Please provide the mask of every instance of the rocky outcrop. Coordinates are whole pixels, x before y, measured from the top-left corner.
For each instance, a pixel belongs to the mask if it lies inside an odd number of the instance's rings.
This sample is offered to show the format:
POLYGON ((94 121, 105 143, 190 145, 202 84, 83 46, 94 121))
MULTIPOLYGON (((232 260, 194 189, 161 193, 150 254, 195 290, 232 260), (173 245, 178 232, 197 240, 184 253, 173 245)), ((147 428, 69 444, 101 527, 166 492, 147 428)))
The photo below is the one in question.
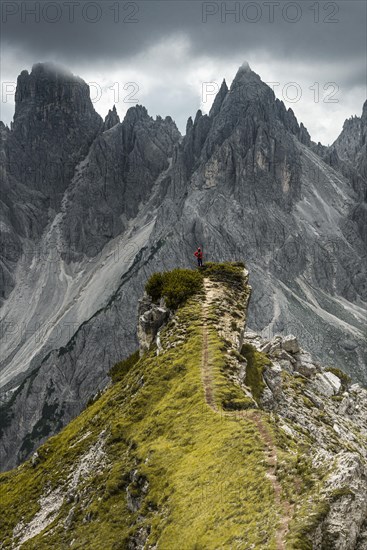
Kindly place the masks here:
POLYGON ((306 434, 316 442, 311 455, 313 465, 330 470, 320 490, 320 498, 325 501, 323 518, 307 536, 314 550, 324 548, 350 550, 364 548, 361 542, 367 515, 366 486, 367 480, 367 390, 351 382, 344 373, 335 369, 325 369, 307 353, 299 347, 297 340, 293 336, 279 337, 271 341, 266 341, 259 335, 252 332, 245 332, 243 341, 259 350, 265 350, 272 363, 263 370, 263 379, 266 384, 262 394, 262 406, 278 415, 280 425, 285 432, 300 444, 306 434), (285 358, 282 350, 286 349, 290 356, 285 358), (333 465, 332 470, 328 468, 331 460, 333 465), (291 341, 293 350, 289 349, 291 341))
MULTIPOLYGON (((367 105, 367 99, 363 106, 361 117, 355 115, 345 121, 341 133, 335 141, 322 155, 330 165, 342 172, 351 182, 354 188, 358 194, 363 205, 366 206, 367 196, 367 105)), ((358 210, 355 215, 356 220, 359 213, 358 210)))
POLYGON ((367 117, 367 99, 364 104, 361 117, 355 115, 351 117, 344 122, 343 128, 341 133, 332 145, 332 149, 337 152, 340 159, 344 160, 348 160, 352 162, 356 161, 361 154, 361 150, 365 144, 367 117))
POLYGON ((145 352, 149 350, 152 344, 156 342, 157 335, 162 326, 166 323, 170 315, 170 310, 165 305, 164 300, 161 300, 160 305, 154 304, 150 298, 146 295, 141 299, 139 300, 138 317, 138 323, 137 334, 139 342, 140 355, 142 356, 145 352))
POLYGON ((283 340, 281 346, 285 351, 294 354, 298 353, 300 351, 299 344, 297 338, 293 335, 287 335, 283 340))
MULTIPOLYGON (((12 132, 2 125, 1 130, 5 146, 2 157, 4 164, 9 163, 7 152, 23 124, 32 126, 34 118, 39 126, 38 141, 48 139, 49 158, 40 146, 38 153, 50 160, 55 148, 62 157, 62 146, 69 155, 68 167, 74 175, 71 181, 63 174, 59 189, 63 200, 58 213, 50 210, 46 193, 53 193, 52 185, 59 186, 57 178, 48 178, 48 190, 34 190, 31 181, 26 187, 9 177, 2 180, 3 189, 0 227, 3 242, 8 244, 2 251, 2 297, 6 300, 1 312, 2 354, 1 362, 2 410, 0 457, 2 468, 8 469, 26 457, 41 443, 79 413, 91 397, 108 383, 108 372, 112 365, 137 348, 136 330, 137 302, 146 276, 142 273, 140 279, 134 263, 145 246, 154 222, 154 209, 162 194, 161 184, 180 134, 171 118, 153 120, 142 106, 130 109, 122 124, 118 123, 101 133, 99 116, 94 113, 86 83, 46 66, 36 66, 30 75, 22 74, 20 78, 16 118, 12 132), (135 288, 127 292, 118 287, 133 276, 135 288), (100 355, 96 347, 101 351, 99 367, 90 369, 90 357, 100 355), (17 293, 8 298, 14 284, 13 271, 18 267, 17 293), (53 128, 60 145, 48 135, 53 128), (49 89, 38 97, 38 89, 47 85, 49 89), (87 156, 88 140, 96 137, 87 156), (76 167, 70 163, 82 159, 88 159, 76 167), (53 101, 48 110, 43 108, 46 101, 53 101), (75 119, 67 121, 73 112, 75 119)), ((32 133, 27 135, 26 147, 32 147, 32 133)), ((108 124, 116 121, 113 110, 108 124)))

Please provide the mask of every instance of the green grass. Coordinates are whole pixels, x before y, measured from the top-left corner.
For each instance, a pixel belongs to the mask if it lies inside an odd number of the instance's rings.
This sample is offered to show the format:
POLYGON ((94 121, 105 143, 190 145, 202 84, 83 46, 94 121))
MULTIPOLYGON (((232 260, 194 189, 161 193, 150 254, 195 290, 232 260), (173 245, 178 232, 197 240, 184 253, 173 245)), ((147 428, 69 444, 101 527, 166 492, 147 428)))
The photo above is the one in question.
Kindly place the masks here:
POLYGON ((265 387, 262 374, 265 367, 271 364, 271 362, 266 355, 256 350, 256 348, 250 344, 246 343, 242 345, 241 354, 247 359, 246 378, 246 384, 251 390, 252 394, 258 403, 260 401, 262 393, 265 387))
POLYGON ((165 298, 167 307, 174 310, 185 303, 190 297, 198 293, 203 287, 203 277, 199 271, 186 269, 176 269, 169 272, 152 274, 145 287, 147 293, 156 303, 161 297, 165 298))
POLYGON ((119 381, 123 380, 126 375, 131 368, 136 364, 139 359, 139 350, 138 350, 124 360, 115 364, 112 368, 109 373, 113 383, 119 382, 119 381))
MULTIPOLYGON (((110 466, 98 475, 94 470, 83 482, 78 502, 64 503, 58 521, 48 527, 48 536, 38 535, 21 547, 27 549, 65 548, 75 539, 74 548, 125 548, 138 528, 149 526, 149 543, 174 550, 227 547, 241 542, 275 550, 274 495, 263 460, 263 444, 252 420, 238 420, 215 413, 205 404, 200 371, 202 342, 201 308, 194 298, 177 311, 179 326, 185 326, 189 338, 182 346, 156 357, 153 351, 126 368, 121 364, 113 369, 115 384, 66 428, 40 448, 40 462, 34 469, 29 461, 16 470, 0 476, 1 498, 0 508, 2 533, 8 541, 20 517, 29 522, 39 508, 37 501, 46 488, 65 485, 73 466, 96 440, 102 429, 108 432, 106 451, 110 466), (127 508, 126 489, 140 501, 140 509, 135 513, 127 508), (138 483, 131 481, 134 470, 149 483, 148 491, 142 495, 138 483), (73 506, 74 516, 69 530, 64 529, 60 520, 66 517, 73 506), (91 435, 77 443, 89 430, 91 435)), ((219 361, 218 341, 213 333, 210 343, 211 354, 219 361)), ((224 375, 220 383, 227 383, 224 375)))
POLYGON ((177 269, 167 272, 158 272, 153 274, 146 283, 145 290, 154 302, 158 302, 162 297, 165 298, 167 306, 174 310, 185 303, 191 297, 198 293, 203 287, 203 278, 207 277, 213 280, 229 285, 233 288, 243 287, 244 278, 243 274, 244 264, 240 262, 226 263, 218 263, 208 262, 199 270, 181 269, 177 269))
POLYGON ((241 262, 231 262, 222 263, 206 262, 201 272, 204 276, 216 281, 230 285, 232 289, 239 286, 243 286, 243 278, 244 280, 243 271, 246 265, 241 262))
MULTIPOLYGON (((291 532, 287 539, 287 547, 289 550, 293 549, 302 550, 313 550, 314 546, 313 545, 311 536, 317 527, 327 516, 330 510, 330 503, 324 500, 317 500, 313 503, 306 502, 297 513, 297 518, 291 524, 291 532)), ((321 546, 326 550, 327 546, 321 546)))

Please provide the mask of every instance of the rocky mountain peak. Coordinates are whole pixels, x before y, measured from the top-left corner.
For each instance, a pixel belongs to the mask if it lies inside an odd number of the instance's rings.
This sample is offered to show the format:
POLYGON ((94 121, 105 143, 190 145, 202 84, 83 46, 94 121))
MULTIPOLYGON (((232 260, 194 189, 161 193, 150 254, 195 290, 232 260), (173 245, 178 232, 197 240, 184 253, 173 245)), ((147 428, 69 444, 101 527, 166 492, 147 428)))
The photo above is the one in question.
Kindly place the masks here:
POLYGON ((261 120, 265 125, 274 124, 278 120, 282 123, 285 129, 297 137, 300 142, 306 145, 310 145, 311 141, 310 135, 302 123, 299 124, 293 110, 285 107, 284 102, 278 99, 271 88, 267 84, 261 80, 260 76, 251 69, 248 63, 245 62, 238 70, 230 88, 229 93, 226 92, 226 84, 224 82, 214 102, 211 114, 217 115, 221 108, 225 109, 224 117, 229 118, 229 112, 233 113, 231 117, 243 122, 244 118, 251 118, 257 126, 261 120))
POLYGON ((52 63, 38 63, 33 66, 30 74, 25 70, 18 76, 15 97, 15 106, 14 123, 15 130, 20 124, 24 125, 26 118, 35 117, 39 120, 54 120, 54 114, 56 109, 65 113, 96 117, 93 105, 90 98, 89 86, 80 78, 75 76, 70 72, 59 66, 52 63))
POLYGON ((361 120, 362 141, 362 145, 365 145, 366 141, 367 127, 367 99, 364 103, 362 111, 361 120))
POLYGON ((299 125, 293 111, 285 107, 284 103, 277 99, 273 90, 245 63, 239 69, 229 89, 224 81, 215 99, 209 115, 202 116, 198 111, 192 126, 189 120, 185 144, 185 164, 189 169, 189 173, 193 174, 200 163, 201 169, 195 173, 194 180, 196 186, 221 186, 226 189, 230 188, 236 193, 243 193, 243 200, 248 200, 249 194, 258 194, 257 200, 270 200, 270 196, 284 204, 284 198, 288 205, 299 196, 299 169, 298 156, 292 134, 305 144, 309 143, 310 137, 305 127, 299 125), (246 170, 238 167, 246 165, 246 170), (259 187, 262 180, 264 188, 259 187), (256 180, 256 187, 251 183, 256 180))
MULTIPOLYGON (((102 119, 94 109, 90 96, 89 86, 80 78, 61 67, 52 63, 38 63, 32 66, 32 72, 22 71, 18 78, 15 96, 15 110, 14 119, 7 139, 6 148, 7 177, 27 186, 27 188, 40 191, 48 201, 52 209, 57 209, 64 191, 70 182, 76 165, 86 154, 92 142, 100 131, 102 126, 102 119)), ((39 226, 26 217, 22 217, 21 226, 25 223, 33 228, 39 226)), ((34 216, 39 220, 44 218, 44 214, 38 213, 34 216)), ((30 233, 23 226, 21 232, 30 233)), ((28 208, 32 199, 28 198, 28 208)), ((34 200, 39 201, 35 195, 34 200)), ((15 191, 14 182, 12 186, 15 191)))
POLYGON ((193 121, 191 116, 190 116, 187 121, 186 128, 186 135, 192 130, 193 126, 193 121))
POLYGON ((362 116, 363 118, 367 118, 367 99, 366 99, 363 105, 362 110, 362 116))
MULTIPOLYGON (((246 61, 244 61, 241 65, 238 70, 235 78, 239 78, 240 76, 244 77, 243 76, 251 74, 253 72, 248 62, 246 61)), ((255 72, 254 74, 256 74, 255 72)))
POLYGON ((129 108, 127 112, 124 119, 124 123, 129 124, 134 124, 139 121, 146 120, 152 120, 148 113, 147 109, 143 106, 138 104, 138 105, 129 108))
POLYGON ((256 86, 260 87, 264 87, 269 88, 265 83, 263 83, 259 75, 253 71, 251 69, 248 63, 244 63, 244 64, 240 66, 233 80, 230 89, 231 93, 238 88, 243 86, 252 87, 256 86))
POLYGON ((340 159, 348 161, 354 162, 365 142, 366 129, 367 123, 367 102, 365 102, 361 117, 355 115, 345 120, 342 131, 331 147, 336 150, 340 159))
POLYGON ((225 79, 224 79, 217 95, 216 96, 210 111, 209 115, 212 117, 216 116, 219 112, 223 102, 228 93, 228 87, 226 83, 225 79))

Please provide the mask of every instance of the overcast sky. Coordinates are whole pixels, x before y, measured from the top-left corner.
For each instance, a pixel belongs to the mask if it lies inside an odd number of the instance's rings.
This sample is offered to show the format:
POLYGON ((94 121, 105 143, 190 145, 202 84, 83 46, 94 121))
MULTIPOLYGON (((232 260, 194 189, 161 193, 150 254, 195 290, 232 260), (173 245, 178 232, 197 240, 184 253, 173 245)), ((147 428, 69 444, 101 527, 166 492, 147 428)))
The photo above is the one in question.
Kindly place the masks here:
POLYGON ((230 84, 239 66, 246 60, 265 82, 272 83, 275 92, 307 127, 314 141, 331 144, 340 132, 345 119, 355 114, 360 115, 366 95, 366 2, 358 0, 330 2, 301 0, 297 1, 214 2, 167 0, 126 1, 106 0, 101 2, 64 0, 44 1, 2 1, 1 75, 2 87, 1 119, 9 125, 14 113, 14 91, 17 75, 24 69, 30 70, 35 62, 53 61, 63 65, 91 85, 91 94, 97 111, 104 117, 114 103, 121 118, 129 107, 137 102, 145 105, 151 115, 172 116, 184 133, 187 118, 200 108, 207 113, 212 102, 216 88, 224 78, 230 84))

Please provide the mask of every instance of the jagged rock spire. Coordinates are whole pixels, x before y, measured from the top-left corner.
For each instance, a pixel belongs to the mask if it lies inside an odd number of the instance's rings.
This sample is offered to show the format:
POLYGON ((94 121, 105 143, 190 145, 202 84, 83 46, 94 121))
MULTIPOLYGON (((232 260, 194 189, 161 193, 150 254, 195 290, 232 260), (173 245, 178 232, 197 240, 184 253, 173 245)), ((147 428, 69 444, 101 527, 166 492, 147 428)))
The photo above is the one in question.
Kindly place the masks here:
POLYGON ((112 110, 110 110, 105 118, 103 127, 103 131, 109 130, 109 129, 113 127, 117 124, 120 123, 120 119, 118 115, 116 110, 116 106, 114 105, 112 110))
POLYGON ((186 135, 192 130, 193 126, 193 121, 191 116, 190 116, 187 121, 186 128, 186 135))
POLYGON ((228 92, 228 87, 224 78, 223 81, 219 91, 215 98, 209 114, 212 117, 216 116, 219 112, 225 98, 228 92))

